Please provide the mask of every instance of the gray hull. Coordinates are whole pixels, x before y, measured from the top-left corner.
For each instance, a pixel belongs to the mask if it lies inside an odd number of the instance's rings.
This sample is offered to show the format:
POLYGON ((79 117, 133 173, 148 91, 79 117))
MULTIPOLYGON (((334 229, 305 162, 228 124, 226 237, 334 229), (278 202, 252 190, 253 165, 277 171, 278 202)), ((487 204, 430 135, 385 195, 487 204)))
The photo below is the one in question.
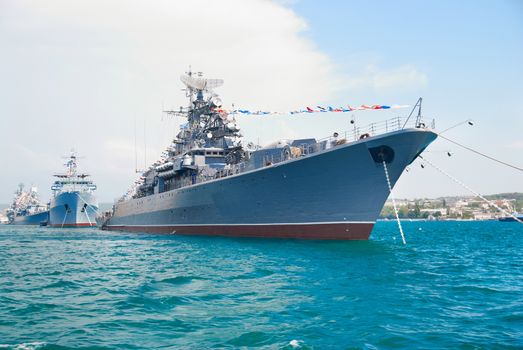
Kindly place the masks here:
POLYGON ((416 129, 406 129, 339 146, 301 158, 291 160, 243 173, 149 196, 117 203, 114 214, 103 227, 108 229, 187 234, 262 237, 281 237, 323 239, 368 239, 374 224, 389 194, 383 165, 376 152, 385 146, 393 151, 393 156, 386 159, 392 185, 396 183, 406 166, 436 138, 436 134, 426 130, 416 129))
POLYGON ((95 197, 92 194, 84 192, 65 192, 54 197, 51 201, 49 216, 49 226, 56 227, 74 227, 97 226, 96 220, 96 216, 98 209, 98 204, 95 197))

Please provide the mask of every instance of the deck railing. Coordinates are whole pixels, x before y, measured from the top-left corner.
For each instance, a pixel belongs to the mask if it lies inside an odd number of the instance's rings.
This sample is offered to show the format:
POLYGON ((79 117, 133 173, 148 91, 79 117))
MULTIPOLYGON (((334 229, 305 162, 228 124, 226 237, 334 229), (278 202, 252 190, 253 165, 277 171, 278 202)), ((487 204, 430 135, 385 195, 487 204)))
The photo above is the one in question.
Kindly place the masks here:
MULTIPOLYGON (((372 123, 362 127, 354 125, 353 129, 338 133, 319 139, 314 144, 304 144, 299 146, 299 151, 295 152, 291 151, 287 148, 282 148, 281 153, 274 153, 265 157, 263 161, 264 166, 269 166, 283 162, 290 159, 302 157, 344 144, 355 142, 365 138, 371 137, 408 128, 416 128, 420 129, 435 128, 434 120, 428 125, 421 118, 411 119, 404 117, 396 117, 394 118, 372 123)), ((245 163, 231 165, 230 169, 224 169, 214 178, 227 176, 244 172, 247 168, 245 163)))
MULTIPOLYGON (((263 166, 265 167, 280 163, 288 160, 303 157, 328 149, 341 145, 358 141, 362 139, 400 130, 407 128, 418 128, 425 129, 430 128, 435 129, 434 120, 429 126, 421 118, 412 119, 400 117, 372 123, 362 127, 354 125, 353 129, 338 133, 319 139, 314 144, 304 144, 297 147, 286 147, 281 149, 281 152, 274 152, 263 159, 263 166)), ((242 173, 248 170, 253 170, 244 162, 236 164, 232 164, 227 168, 220 170, 213 174, 199 174, 193 177, 188 177, 177 183, 173 188, 181 188, 200 183, 233 175, 242 173)))
MULTIPOLYGON (((345 131, 341 134, 338 134, 338 138, 344 139, 346 143, 353 142, 363 138, 374 136, 407 128, 426 128, 429 126, 422 120, 412 119, 408 119, 405 117, 396 117, 390 119, 372 123, 362 127, 354 125, 353 129, 345 131)), ((322 141, 332 139, 334 136, 329 136, 318 140, 318 143, 322 141)), ((430 127, 434 128, 434 122, 433 120, 430 127)))

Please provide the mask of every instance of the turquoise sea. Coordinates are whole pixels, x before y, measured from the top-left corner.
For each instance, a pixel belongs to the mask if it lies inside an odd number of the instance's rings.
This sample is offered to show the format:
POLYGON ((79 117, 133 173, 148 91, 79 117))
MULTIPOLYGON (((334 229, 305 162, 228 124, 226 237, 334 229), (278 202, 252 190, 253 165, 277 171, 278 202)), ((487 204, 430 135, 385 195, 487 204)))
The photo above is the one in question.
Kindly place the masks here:
POLYGON ((59 229, 0 226, 0 349, 223 349, 249 348, 286 349, 523 349, 523 226, 517 223, 483 222, 404 222, 407 245, 402 245, 395 222, 379 222, 369 241, 333 242, 174 236, 109 232, 92 229, 59 229))

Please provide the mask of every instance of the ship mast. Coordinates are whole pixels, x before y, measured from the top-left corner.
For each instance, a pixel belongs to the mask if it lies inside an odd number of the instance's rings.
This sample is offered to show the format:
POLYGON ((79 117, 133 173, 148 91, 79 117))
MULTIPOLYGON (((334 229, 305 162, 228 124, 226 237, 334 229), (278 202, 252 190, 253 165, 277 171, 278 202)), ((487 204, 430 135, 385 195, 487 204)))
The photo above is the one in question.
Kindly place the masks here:
POLYGON ((220 109, 222 103, 218 94, 214 92, 214 89, 224 84, 222 79, 211 79, 203 78, 203 72, 194 73, 190 70, 180 77, 185 86, 184 90, 189 101, 186 108, 182 107, 178 110, 169 110, 164 112, 170 115, 177 116, 182 116, 187 118, 187 123, 181 126, 178 134, 175 140, 177 144, 177 154, 184 153, 196 148, 218 148, 225 149, 238 147, 238 141, 241 137, 233 115, 229 115, 224 111, 220 109))

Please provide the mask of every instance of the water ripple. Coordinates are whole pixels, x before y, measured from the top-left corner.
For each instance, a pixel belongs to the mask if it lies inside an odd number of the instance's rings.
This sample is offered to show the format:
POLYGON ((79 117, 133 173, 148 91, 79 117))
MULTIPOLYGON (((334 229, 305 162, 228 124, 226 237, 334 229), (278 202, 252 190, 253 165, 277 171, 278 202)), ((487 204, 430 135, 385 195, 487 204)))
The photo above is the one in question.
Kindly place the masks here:
POLYGON ((510 223, 479 222, 404 223, 408 244, 401 246, 395 223, 377 223, 370 242, 333 242, 192 237, 119 233, 89 229, 69 230, 0 226, 0 349, 204 349, 208 348, 329 349, 390 349, 419 348, 430 349, 523 348, 523 239, 521 227, 510 223))

